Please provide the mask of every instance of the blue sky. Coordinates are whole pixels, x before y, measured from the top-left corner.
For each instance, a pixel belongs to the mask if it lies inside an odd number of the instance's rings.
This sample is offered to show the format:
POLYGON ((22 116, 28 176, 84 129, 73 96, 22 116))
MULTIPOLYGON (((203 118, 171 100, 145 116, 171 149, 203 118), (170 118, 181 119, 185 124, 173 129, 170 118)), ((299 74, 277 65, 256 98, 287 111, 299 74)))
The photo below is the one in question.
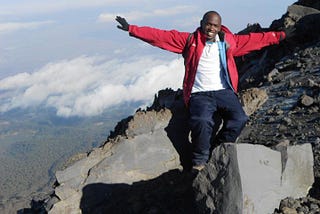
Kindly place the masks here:
POLYGON ((145 100, 150 103, 153 96, 159 89, 170 87, 175 89, 181 87, 183 72, 183 64, 180 56, 155 48, 129 37, 127 33, 116 28, 117 23, 114 19, 117 14, 126 17, 130 24, 147 25, 165 29, 175 29, 183 31, 192 31, 199 26, 200 19, 207 10, 216 10, 221 14, 223 24, 227 26, 234 32, 241 30, 249 23, 259 23, 264 27, 268 27, 274 19, 279 19, 286 11, 288 6, 295 2, 291 0, 248 0, 238 1, 234 0, 224 1, 188 1, 122 0, 30 0, 26 1, 20 0, 2 0, 0 14, 0 112, 4 112, 17 107, 21 108, 40 105, 57 108, 57 115, 66 117, 75 115, 82 116, 97 115, 110 106, 126 101, 145 100))

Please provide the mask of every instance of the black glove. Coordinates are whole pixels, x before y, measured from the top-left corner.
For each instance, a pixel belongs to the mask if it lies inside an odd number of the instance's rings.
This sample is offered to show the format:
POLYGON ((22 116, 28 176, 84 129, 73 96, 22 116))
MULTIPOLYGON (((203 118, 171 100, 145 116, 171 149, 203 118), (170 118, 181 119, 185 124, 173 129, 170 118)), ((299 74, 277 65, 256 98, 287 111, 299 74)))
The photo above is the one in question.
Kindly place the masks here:
POLYGON ((129 25, 125 18, 119 17, 121 16, 116 16, 116 21, 117 21, 121 24, 116 26, 118 27, 118 28, 122 30, 127 31, 129 30, 129 25))
POLYGON ((296 34, 296 30, 295 26, 289 26, 288 28, 284 28, 283 31, 284 31, 286 36, 285 35, 285 40, 289 40, 293 38, 296 34))

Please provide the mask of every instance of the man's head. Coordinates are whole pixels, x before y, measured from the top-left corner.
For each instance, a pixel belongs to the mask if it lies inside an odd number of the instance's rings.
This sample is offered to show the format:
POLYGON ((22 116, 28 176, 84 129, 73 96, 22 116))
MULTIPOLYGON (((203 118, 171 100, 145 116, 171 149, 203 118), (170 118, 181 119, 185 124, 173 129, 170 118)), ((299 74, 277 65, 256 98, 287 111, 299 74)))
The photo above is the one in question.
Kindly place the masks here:
POLYGON ((200 23, 201 29, 202 31, 205 35, 208 41, 215 41, 216 34, 221 30, 221 16, 215 11, 209 11, 205 13, 200 23))

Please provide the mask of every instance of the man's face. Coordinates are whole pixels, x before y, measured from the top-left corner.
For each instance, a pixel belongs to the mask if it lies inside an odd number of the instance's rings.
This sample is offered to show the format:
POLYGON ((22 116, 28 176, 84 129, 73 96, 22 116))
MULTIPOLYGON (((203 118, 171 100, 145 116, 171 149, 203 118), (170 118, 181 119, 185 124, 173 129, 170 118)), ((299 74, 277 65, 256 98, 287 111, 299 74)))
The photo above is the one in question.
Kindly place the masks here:
POLYGON ((210 13, 202 20, 201 21, 201 29, 202 31, 205 35, 207 39, 207 41, 215 41, 216 34, 221 30, 221 20, 220 16, 214 13, 210 13))

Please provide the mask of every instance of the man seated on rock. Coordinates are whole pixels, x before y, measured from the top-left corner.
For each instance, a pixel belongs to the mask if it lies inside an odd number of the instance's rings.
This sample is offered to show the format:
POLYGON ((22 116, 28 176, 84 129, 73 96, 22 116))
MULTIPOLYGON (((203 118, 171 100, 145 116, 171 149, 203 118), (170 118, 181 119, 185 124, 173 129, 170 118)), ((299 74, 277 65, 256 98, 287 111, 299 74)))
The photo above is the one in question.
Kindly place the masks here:
POLYGON ((269 45, 277 44, 286 37, 285 31, 273 32, 269 32, 251 33, 244 35, 233 34, 229 29, 221 24, 221 16, 215 11, 209 11, 204 14, 199 26, 193 33, 185 32, 180 32, 176 30, 163 30, 145 26, 141 27, 134 25, 129 25, 125 18, 118 16, 116 18, 120 25, 116 26, 121 30, 128 31, 130 35, 157 47, 176 53, 183 55, 185 62, 185 74, 183 84, 183 94, 185 103, 189 110, 190 115, 189 124, 191 130, 192 144, 192 156, 193 170, 202 170, 209 158, 210 148, 213 141, 214 117, 214 113, 218 111, 223 121, 223 125, 218 135, 218 143, 235 142, 237 138, 240 134, 248 119, 240 103, 236 94, 238 85, 238 73, 234 59, 234 57, 244 55, 252 51, 257 50, 269 45))

